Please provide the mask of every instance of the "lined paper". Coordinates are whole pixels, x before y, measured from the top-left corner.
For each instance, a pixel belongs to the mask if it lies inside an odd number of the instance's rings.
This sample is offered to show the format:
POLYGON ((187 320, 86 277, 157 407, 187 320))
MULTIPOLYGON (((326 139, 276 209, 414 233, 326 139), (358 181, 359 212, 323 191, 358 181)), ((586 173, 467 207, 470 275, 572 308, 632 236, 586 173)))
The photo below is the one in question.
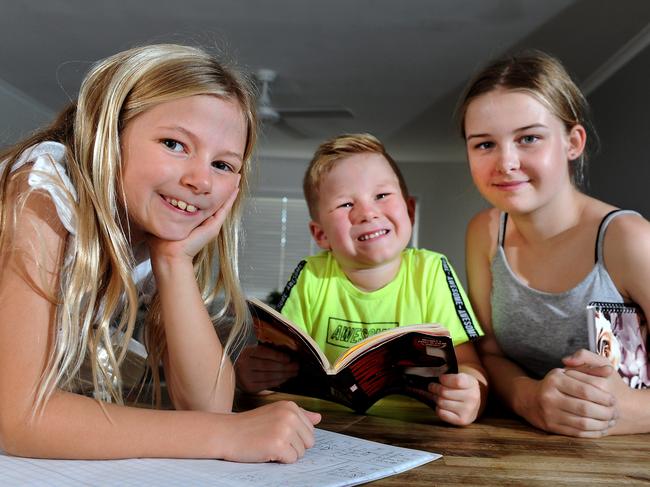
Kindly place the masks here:
POLYGON ((250 487, 263 485, 267 487, 332 487, 356 485, 403 472, 441 457, 439 454, 387 445, 324 430, 315 429, 316 444, 295 464, 264 463, 260 464, 238 463, 214 460, 160 459, 136 459, 101 461, 75 460, 49 460, 12 457, 0 452, 0 485, 69 487, 84 486, 112 486, 139 487, 143 485, 155 485, 163 487, 178 487, 190 485, 208 485, 222 487, 250 487))

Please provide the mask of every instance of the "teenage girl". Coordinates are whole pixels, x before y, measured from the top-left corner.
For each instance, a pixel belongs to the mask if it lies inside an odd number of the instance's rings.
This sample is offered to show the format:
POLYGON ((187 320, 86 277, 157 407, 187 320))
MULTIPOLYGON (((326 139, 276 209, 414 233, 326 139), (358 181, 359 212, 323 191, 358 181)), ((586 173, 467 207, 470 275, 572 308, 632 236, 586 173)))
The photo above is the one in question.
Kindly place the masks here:
POLYGON ((636 212, 622 211, 579 191, 589 127, 586 100, 558 60, 537 51, 526 54, 497 60, 480 72, 470 83, 462 99, 459 112, 472 178, 480 193, 495 207, 477 214, 468 226, 466 257, 470 298, 486 335, 478 345, 494 391, 516 413, 543 430, 568 435, 586 437, 650 431, 650 390, 635 390, 628 387, 604 358, 588 351, 586 307, 590 301, 636 302, 650 316, 650 224, 636 212))

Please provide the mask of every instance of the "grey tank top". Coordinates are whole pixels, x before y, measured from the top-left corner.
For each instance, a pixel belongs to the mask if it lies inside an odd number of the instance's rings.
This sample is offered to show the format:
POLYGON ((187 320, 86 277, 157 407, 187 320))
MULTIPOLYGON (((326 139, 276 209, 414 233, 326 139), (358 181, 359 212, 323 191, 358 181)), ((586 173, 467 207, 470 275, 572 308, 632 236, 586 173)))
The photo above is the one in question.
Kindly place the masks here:
POLYGON ((622 214, 639 214, 629 210, 615 210, 604 217, 600 225, 595 246, 595 265, 587 276, 576 287, 561 293, 552 293, 536 290, 524 284, 512 271, 507 261, 503 246, 507 217, 505 213, 501 214, 497 251, 491 262, 492 282, 491 304, 492 310, 492 325, 496 339, 503 353, 535 378, 541 378, 554 368, 563 366, 560 359, 582 348, 588 348, 586 306, 591 301, 624 302, 622 297, 604 266, 603 253, 604 234, 611 220, 622 214))

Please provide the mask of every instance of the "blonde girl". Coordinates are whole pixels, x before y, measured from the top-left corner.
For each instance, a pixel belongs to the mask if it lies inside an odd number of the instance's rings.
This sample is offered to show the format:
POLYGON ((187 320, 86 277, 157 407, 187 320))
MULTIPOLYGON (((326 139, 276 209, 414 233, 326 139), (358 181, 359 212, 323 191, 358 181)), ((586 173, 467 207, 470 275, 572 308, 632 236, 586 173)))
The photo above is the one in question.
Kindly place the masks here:
POLYGON ((487 336, 477 345, 495 392, 516 413, 540 429, 572 436, 589 437, 650 431, 650 390, 629 389, 604 358, 588 351, 586 309, 589 301, 634 301, 650 314, 650 224, 636 212, 620 211, 579 191, 589 127, 586 100, 558 60, 539 51, 497 60, 485 68, 470 83, 460 104, 461 127, 473 180, 480 193, 495 207, 475 215, 467 230, 467 268, 470 299, 487 336))
POLYGON ((0 189, 0 446, 8 454, 33 457, 91 459, 139 457, 218 458, 237 461, 296 461, 313 442, 313 426, 319 417, 287 402, 231 415, 234 381, 230 357, 245 333, 245 303, 237 280, 237 240, 239 205, 246 185, 256 126, 253 98, 246 82, 201 49, 177 45, 152 45, 121 52, 94 65, 82 83, 77 102, 62 112, 52 125, 7 151, 1 158, 0 189), (155 375, 161 362, 174 410, 151 410, 124 406, 120 368, 141 304, 146 308, 145 333, 149 364, 155 375), (234 317, 233 329, 222 346, 206 307, 220 294, 225 300, 221 316, 229 309, 234 317), (75 393, 77 378, 84 359, 91 363, 94 398, 75 393))

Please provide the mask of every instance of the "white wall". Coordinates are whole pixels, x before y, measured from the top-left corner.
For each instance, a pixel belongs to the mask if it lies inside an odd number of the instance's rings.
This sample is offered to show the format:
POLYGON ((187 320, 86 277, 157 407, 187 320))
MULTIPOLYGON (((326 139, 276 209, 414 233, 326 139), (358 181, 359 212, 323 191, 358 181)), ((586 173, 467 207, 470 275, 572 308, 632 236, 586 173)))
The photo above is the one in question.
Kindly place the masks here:
POLYGON ((418 197, 419 211, 419 247, 425 248, 446 254, 461 279, 465 283, 464 237, 467 224, 474 214, 487 205, 475 189, 466 164, 454 162, 452 163, 410 164, 400 165, 411 193, 418 197))

